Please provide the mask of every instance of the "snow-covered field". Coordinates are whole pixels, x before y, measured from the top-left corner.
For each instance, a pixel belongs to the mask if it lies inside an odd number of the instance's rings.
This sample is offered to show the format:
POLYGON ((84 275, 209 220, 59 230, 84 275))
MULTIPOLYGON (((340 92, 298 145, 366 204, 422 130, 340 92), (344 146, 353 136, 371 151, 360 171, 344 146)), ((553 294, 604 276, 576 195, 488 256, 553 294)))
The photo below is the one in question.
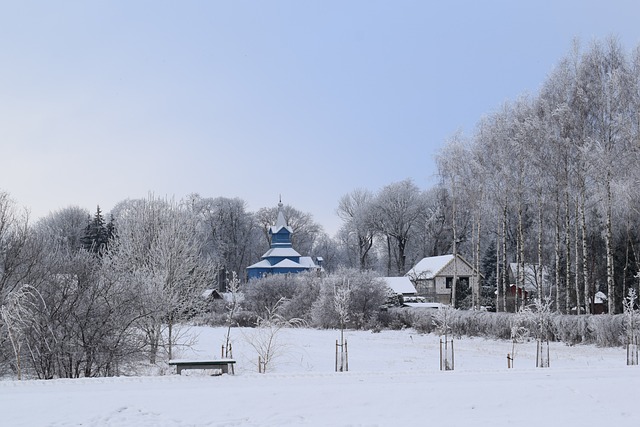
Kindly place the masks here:
MULTIPOLYGON (((427 426, 597 426, 601 425, 640 426, 639 392, 640 367, 626 367, 624 349, 551 344, 551 368, 535 368, 535 342, 518 344, 514 369, 507 369, 506 354, 512 350, 510 342, 464 338, 455 340, 455 371, 439 371, 439 337, 432 335, 421 335, 413 331, 347 332, 349 351, 349 373, 335 373, 335 344, 340 332, 303 329, 284 329, 278 337, 282 353, 274 362, 273 370, 264 375, 256 372, 257 355, 246 340, 253 331, 236 329, 232 332, 237 375, 212 376, 203 371, 186 371, 179 377, 166 368, 166 375, 142 377, 39 381, 0 381, 0 426, 427 426)), ((180 358, 211 358, 219 355, 225 329, 193 328, 199 335, 193 350, 181 350, 180 358)))

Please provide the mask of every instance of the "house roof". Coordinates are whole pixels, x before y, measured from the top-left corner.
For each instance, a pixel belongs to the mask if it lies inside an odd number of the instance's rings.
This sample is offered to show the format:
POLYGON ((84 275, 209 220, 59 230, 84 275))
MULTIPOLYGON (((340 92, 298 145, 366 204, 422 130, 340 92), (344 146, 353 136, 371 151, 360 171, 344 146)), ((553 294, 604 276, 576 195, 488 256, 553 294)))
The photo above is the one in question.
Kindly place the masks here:
POLYGON ((453 254, 445 255, 424 258, 415 265, 406 275, 408 277, 416 277, 427 279, 431 279, 437 275, 447 264, 453 260, 453 254))
POLYGON ((405 276, 403 277, 384 277, 382 278, 387 286, 396 294, 416 294, 416 290, 409 277, 405 276))
MULTIPOLYGON (((405 275, 413 280, 418 279, 432 279, 440 274, 454 259, 453 253, 452 254, 444 255, 424 258, 420 261, 405 275)), ((462 262, 464 266, 474 272, 474 274, 483 277, 477 270, 462 257, 458 253, 457 258, 458 262, 462 262)), ((457 268, 460 269, 460 264, 457 268)))

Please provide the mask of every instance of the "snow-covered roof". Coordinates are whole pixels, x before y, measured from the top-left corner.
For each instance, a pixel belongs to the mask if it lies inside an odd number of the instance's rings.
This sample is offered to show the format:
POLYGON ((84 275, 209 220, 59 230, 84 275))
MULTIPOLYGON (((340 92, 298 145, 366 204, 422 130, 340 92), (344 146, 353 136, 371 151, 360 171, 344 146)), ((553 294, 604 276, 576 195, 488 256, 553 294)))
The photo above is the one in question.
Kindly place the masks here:
POLYGON ((213 289, 207 289, 203 291, 201 295, 204 298, 208 298, 217 290, 213 289))
POLYGON ((605 303, 603 302, 607 301, 607 296, 603 292, 599 291, 595 294, 594 298, 594 302, 600 304, 605 303))
POLYGON ((425 279, 431 279, 435 277, 447 264, 453 260, 454 256, 451 254, 445 255, 424 258, 415 265, 406 275, 407 277, 425 279))
POLYGON ((416 294, 416 290, 414 286, 408 277, 404 276, 405 277, 384 277, 382 278, 387 286, 396 294, 416 294))
POLYGON ((264 259, 248 267, 247 268, 247 269, 258 268, 269 268, 271 267, 271 263, 268 260, 264 259))
POLYGON ((402 304, 407 307, 415 308, 434 309, 438 309, 444 307, 445 305, 440 303, 434 302, 416 302, 414 303, 410 302, 406 302, 402 304))
POLYGON ((285 228, 288 232, 292 234, 293 233, 292 228, 287 225, 284 215, 282 211, 282 203, 280 203, 276 223, 274 226, 271 226, 270 230, 272 234, 276 234, 283 228, 285 228))
POLYGON ((285 259, 273 265, 273 268, 304 268, 304 266, 292 260, 288 259, 285 259))
POLYGON ((261 258, 278 257, 284 257, 288 258, 295 257, 299 257, 301 256, 296 250, 291 247, 271 247, 261 258))
POLYGON ((319 266, 314 262, 312 257, 305 256, 301 256, 298 263, 307 268, 315 268, 319 266))

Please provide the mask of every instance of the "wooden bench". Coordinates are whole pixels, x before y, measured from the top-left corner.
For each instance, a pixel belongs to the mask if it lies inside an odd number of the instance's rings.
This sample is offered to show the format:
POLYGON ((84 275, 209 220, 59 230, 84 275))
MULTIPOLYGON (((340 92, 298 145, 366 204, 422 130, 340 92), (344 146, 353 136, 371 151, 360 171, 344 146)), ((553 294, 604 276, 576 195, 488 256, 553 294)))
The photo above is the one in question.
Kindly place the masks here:
POLYGON ((231 371, 233 374, 233 365, 236 361, 232 359, 221 359, 217 360, 170 360, 168 365, 175 365, 177 370, 177 374, 180 375, 182 370, 189 369, 213 369, 220 370, 224 373, 229 373, 229 369, 231 366, 231 371))

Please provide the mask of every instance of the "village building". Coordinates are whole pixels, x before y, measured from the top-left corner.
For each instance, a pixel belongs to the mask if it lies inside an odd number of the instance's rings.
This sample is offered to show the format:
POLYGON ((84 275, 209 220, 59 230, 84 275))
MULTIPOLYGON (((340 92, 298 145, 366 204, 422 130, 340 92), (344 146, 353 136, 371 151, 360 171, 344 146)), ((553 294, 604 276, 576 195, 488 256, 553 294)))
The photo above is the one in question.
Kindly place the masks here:
POLYGON ((293 248, 291 239, 293 234, 293 230, 286 222, 282 209, 282 201, 278 206, 278 212, 276 224, 270 227, 268 232, 271 240, 270 249, 261 257, 261 261, 247 267, 247 279, 251 279, 263 277, 270 274, 285 274, 289 273, 294 274, 306 271, 322 271, 322 258, 317 257, 315 262, 310 256, 302 256, 293 248))
POLYGON ((506 296, 506 311, 513 312, 516 310, 516 301, 518 306, 529 304, 532 298, 536 298, 540 292, 541 295, 549 295, 551 286, 549 271, 545 266, 541 266, 537 264, 526 263, 522 264, 516 263, 509 263, 508 276, 509 289, 506 296))
POLYGON ((439 256, 422 258, 405 276, 409 278, 414 285, 418 296, 422 296, 429 302, 434 302, 444 304, 451 304, 453 278, 457 277, 457 285, 456 289, 476 289, 479 283, 480 275, 464 258, 459 255, 448 254, 439 256))
POLYGON ((409 277, 405 276, 399 277, 384 277, 382 278, 387 288, 390 297, 389 300, 390 305, 415 308, 434 309, 440 308, 443 304, 432 302, 427 302, 426 298, 418 295, 415 287, 409 277))

